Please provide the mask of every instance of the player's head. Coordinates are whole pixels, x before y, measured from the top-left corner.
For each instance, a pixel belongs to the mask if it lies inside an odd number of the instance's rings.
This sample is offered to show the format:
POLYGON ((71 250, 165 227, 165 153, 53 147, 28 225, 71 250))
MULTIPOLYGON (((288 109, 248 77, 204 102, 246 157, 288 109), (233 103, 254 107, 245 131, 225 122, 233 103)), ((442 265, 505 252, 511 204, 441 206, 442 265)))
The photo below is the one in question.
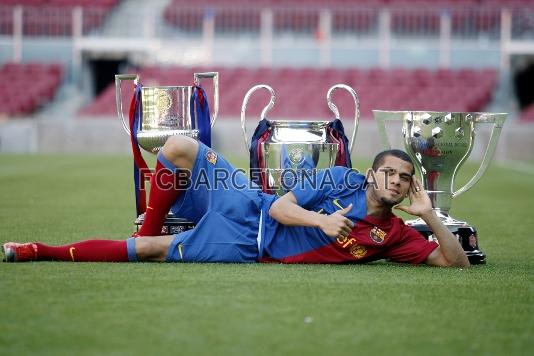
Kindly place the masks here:
POLYGON ((400 159, 404 161, 409 163, 412 167, 411 175, 415 174, 415 168, 412 160, 410 156, 405 152, 401 150, 395 149, 389 149, 391 150, 386 150, 379 153, 375 156, 372 166, 373 171, 377 172, 378 168, 383 164, 384 159, 388 156, 392 156, 400 159))
POLYGON ((412 181, 412 177, 415 172, 414 166, 410 156, 403 151, 399 150, 388 150, 379 153, 375 158, 372 167, 376 181, 370 185, 371 193, 374 199, 387 206, 393 206, 399 204, 407 195, 412 181))

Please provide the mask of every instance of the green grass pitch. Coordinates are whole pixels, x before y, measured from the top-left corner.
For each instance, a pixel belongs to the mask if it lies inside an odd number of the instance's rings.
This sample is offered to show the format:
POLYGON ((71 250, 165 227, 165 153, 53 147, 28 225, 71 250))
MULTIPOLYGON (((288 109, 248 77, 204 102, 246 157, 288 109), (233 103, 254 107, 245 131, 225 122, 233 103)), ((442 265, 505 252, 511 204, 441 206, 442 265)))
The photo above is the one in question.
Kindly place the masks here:
MULTIPOLYGON (((406 266, 379 262, 366 265, 338 265, 124 264, 43 262, 19 264, 0 263, 0 354, 98 355, 103 354, 268 355, 413 355, 528 355, 534 350, 533 265, 533 220, 534 175, 507 170, 494 164, 475 188, 454 201, 452 215, 467 220, 478 229, 481 246, 488 256, 488 264, 464 270, 406 266)), ((58 244, 97 236, 124 240, 133 230, 134 209, 131 160, 129 156, 0 155, 0 242, 37 240, 58 244)), ((469 163, 460 173, 464 182, 476 167, 469 163)), ((231 159, 241 167, 246 167, 246 159, 231 159)))

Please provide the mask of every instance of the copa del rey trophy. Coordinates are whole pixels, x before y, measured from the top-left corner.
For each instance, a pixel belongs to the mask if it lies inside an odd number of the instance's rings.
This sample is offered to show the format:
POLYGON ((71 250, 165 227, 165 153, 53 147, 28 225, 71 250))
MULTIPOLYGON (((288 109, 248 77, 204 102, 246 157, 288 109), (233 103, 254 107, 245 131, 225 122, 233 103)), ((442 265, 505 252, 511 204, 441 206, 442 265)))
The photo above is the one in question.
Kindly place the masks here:
POLYGON ((335 85, 327 91, 327 103, 336 118, 332 121, 267 120, 266 116, 268 112, 274 105, 276 97, 274 91, 270 86, 262 84, 253 87, 245 94, 241 114, 241 123, 246 148, 250 151, 251 180, 259 185, 265 192, 283 195, 300 179, 305 172, 337 165, 352 167, 350 157, 359 122, 359 100, 356 92, 349 86, 342 84, 335 85), (251 94, 260 89, 268 90, 271 96, 268 105, 264 107, 260 117, 260 121, 255 131, 249 146, 245 124, 246 120, 245 114, 251 94), (338 109, 332 101, 332 93, 338 89, 342 89, 350 92, 355 104, 354 126, 350 144, 345 135, 338 109))
MULTIPOLYGON (((464 193, 474 186, 484 174, 494 155, 502 127, 507 117, 506 113, 454 112, 407 111, 387 111, 373 110, 382 142, 386 149, 391 147, 386 128, 386 121, 398 121, 402 123, 402 132, 405 150, 411 157, 415 164, 416 169, 421 175, 424 188, 428 193, 435 211, 444 224, 458 239, 472 264, 486 263, 486 256, 479 248, 477 232, 475 228, 466 222, 454 219, 449 214, 453 199, 464 193), (493 126, 490 138, 481 164, 475 175, 462 187, 455 191, 454 186, 455 178, 459 169, 469 156, 473 148, 477 127, 482 124, 489 124, 493 126)), ((432 238, 432 232, 421 218, 406 222, 428 238, 432 238)))
MULTIPOLYGON (((150 153, 156 154, 161 149, 168 138, 174 135, 185 135, 197 139, 210 146, 211 142, 211 130, 217 118, 219 102, 218 85, 218 72, 208 72, 204 73, 194 73, 194 86, 160 86, 154 87, 142 86, 137 74, 115 75, 117 115, 122 122, 125 131, 130 135, 134 160, 134 176, 137 218, 134 222, 138 229, 143 223, 146 209, 145 180, 149 180, 151 173, 146 164, 140 151, 139 147, 150 153), (135 89, 130 107, 128 124, 124 118, 121 91, 121 81, 133 81, 135 89), (201 78, 212 78, 213 82, 214 109, 211 117, 206 95, 200 84, 201 78)), ((164 223, 162 234, 174 234, 192 228, 193 223, 169 214, 164 223)))

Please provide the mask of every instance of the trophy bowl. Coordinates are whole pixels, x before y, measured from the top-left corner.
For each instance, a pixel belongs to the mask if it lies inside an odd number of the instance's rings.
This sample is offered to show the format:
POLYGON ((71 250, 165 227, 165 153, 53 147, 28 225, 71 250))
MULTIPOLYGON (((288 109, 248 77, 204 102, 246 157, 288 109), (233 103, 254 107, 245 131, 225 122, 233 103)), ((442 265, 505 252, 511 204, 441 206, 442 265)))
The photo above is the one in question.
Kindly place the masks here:
POLYGON ((164 87, 141 87, 142 114, 142 124, 137 134, 137 140, 140 146, 148 152, 157 153, 164 144, 168 137, 175 135, 185 135, 197 139, 199 135, 198 125, 195 126, 190 114, 190 100, 192 89, 190 86, 166 86, 164 87))
POLYGON ((135 85, 140 91, 141 111, 136 119, 136 138, 140 147, 151 153, 157 153, 169 137, 175 135, 185 135, 199 140, 202 128, 202 123, 198 121, 194 105, 190 102, 195 87, 200 85, 200 78, 212 78, 214 91, 214 110, 209 122, 210 129, 214 125, 218 115, 219 98, 218 81, 218 72, 207 72, 205 73, 194 73, 194 80, 195 86, 167 86, 146 87, 139 84, 139 76, 135 74, 116 75, 116 99, 117 113, 122 122, 125 131, 130 135, 132 134, 124 117, 121 90, 121 82, 125 80, 133 80, 135 85))

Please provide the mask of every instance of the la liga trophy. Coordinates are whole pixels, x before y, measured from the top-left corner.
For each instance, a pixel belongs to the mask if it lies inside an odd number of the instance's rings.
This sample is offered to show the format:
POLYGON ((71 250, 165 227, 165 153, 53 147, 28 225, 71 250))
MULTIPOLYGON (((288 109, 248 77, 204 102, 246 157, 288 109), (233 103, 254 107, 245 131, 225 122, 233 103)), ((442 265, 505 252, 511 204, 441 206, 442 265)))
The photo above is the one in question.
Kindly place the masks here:
POLYGON ((358 95, 351 87, 343 84, 336 84, 328 90, 326 98, 330 110, 334 113, 335 119, 330 121, 267 120, 266 116, 275 103, 276 96, 274 90, 268 85, 263 84, 252 87, 246 94, 243 101, 241 113, 241 123, 246 149, 250 151, 251 180, 259 185, 265 192, 283 195, 306 173, 316 169, 327 168, 337 165, 341 166, 352 167, 350 158, 359 122, 360 111, 358 95), (248 102, 253 93, 261 89, 266 89, 270 94, 270 101, 261 112, 260 121, 255 131, 249 146, 245 123, 248 102), (350 142, 346 138, 338 109, 332 100, 333 92, 338 89, 348 90, 354 101, 355 105, 354 126, 350 142))
MULTIPOLYGON (((494 155, 502 127, 507 117, 506 113, 458 112, 406 111, 389 111, 373 110, 381 140, 386 150, 391 147, 386 128, 386 121, 402 121, 402 132, 405 151, 411 156, 417 170, 421 175, 423 184, 432 202, 433 209, 444 224, 459 240, 471 264, 481 264, 486 262, 486 256, 479 248, 477 232, 475 228, 465 221, 457 220, 449 215, 450 210, 453 199, 464 193, 474 186, 484 174, 494 155), (477 127, 482 124, 492 124, 492 131, 481 164, 473 177, 460 189, 454 190, 455 177, 459 169, 469 156, 473 148, 475 140, 477 127)), ((428 238, 432 239, 432 232, 420 217, 419 219, 406 221, 407 225, 412 226, 428 238)))
MULTIPOLYGON (((185 135, 201 141, 211 147, 211 130, 218 116, 219 97, 218 88, 218 72, 206 72, 204 73, 194 73, 193 86, 142 86, 137 74, 115 75, 117 114, 130 138, 134 160, 134 178, 137 216, 135 223, 138 230, 144 221, 144 214, 146 210, 146 195, 144 187, 145 181, 150 179, 151 173, 144 160, 139 147, 150 153, 157 154, 171 135, 185 135), (133 81, 135 89, 130 106, 128 124, 124 118, 121 89, 121 81, 133 81), (211 116, 206 95, 200 84, 201 78, 213 78, 213 89, 214 109, 211 116)), ((161 234, 173 234, 187 230, 194 227, 193 223, 169 213, 166 217, 161 234)))

